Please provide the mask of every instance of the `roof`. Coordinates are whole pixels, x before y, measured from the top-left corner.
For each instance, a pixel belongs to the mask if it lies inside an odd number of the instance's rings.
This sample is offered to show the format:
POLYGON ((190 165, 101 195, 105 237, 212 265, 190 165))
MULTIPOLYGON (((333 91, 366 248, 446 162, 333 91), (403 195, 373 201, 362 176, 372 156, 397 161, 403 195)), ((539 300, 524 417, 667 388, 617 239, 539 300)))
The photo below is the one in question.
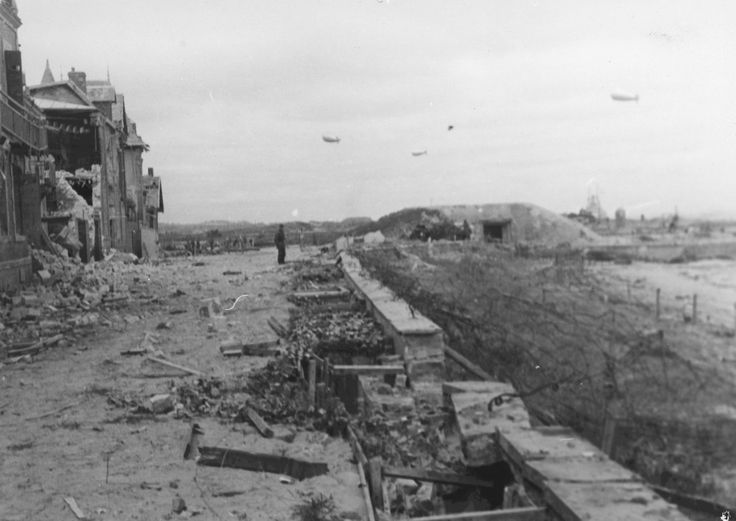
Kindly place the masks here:
POLYGON ((126 146, 132 148, 136 147, 140 147, 147 151, 149 150, 149 145, 143 141, 141 137, 137 133, 137 126, 134 120, 126 115, 127 137, 126 142, 126 146))
POLYGON ((75 84, 71 81, 65 80, 40 85, 30 86, 28 88, 29 93, 38 107, 45 111, 44 104, 57 101, 58 105, 54 107, 48 107, 48 109, 67 110, 85 110, 92 111, 97 110, 82 90, 75 84), (66 107, 62 104, 70 104, 66 107))
POLYGON ((59 110, 68 111, 91 112, 96 110, 96 108, 87 105, 71 103, 69 102, 53 100, 41 98, 34 98, 34 103, 42 110, 59 110))
POLYGON ((160 177, 154 176, 142 176, 145 202, 145 208, 155 208, 160 213, 164 212, 164 206, 162 189, 160 177))
POLYGON ((131 147, 141 147, 148 151, 149 147, 148 144, 143 141, 141 137, 136 134, 129 134, 126 140, 126 146, 131 147))
POLYGON ((106 81, 94 80, 89 80, 87 83, 87 95, 92 102, 116 102, 116 98, 117 98, 115 89, 113 85, 106 81))

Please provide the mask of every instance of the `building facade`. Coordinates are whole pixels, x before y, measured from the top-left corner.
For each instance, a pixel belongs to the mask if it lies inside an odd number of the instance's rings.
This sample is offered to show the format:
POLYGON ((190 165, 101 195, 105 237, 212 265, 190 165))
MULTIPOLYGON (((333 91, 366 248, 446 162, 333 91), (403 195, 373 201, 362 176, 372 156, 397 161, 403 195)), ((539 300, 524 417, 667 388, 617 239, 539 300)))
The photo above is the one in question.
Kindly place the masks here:
POLYGON ((0 6, 0 290, 11 289, 30 279, 31 273, 30 245, 42 242, 42 231, 41 218, 48 166, 46 151, 46 132, 44 116, 35 106, 25 90, 21 56, 18 41, 18 30, 21 25, 15 0, 1 0, 0 6))

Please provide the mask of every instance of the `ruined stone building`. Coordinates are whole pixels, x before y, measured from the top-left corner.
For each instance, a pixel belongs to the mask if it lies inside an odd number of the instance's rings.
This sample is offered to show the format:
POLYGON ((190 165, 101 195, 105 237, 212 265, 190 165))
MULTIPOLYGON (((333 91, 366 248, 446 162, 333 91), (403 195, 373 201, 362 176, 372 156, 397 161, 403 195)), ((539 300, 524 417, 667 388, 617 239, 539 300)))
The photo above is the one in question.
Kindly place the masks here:
POLYGON ((37 109, 25 90, 21 56, 18 40, 18 30, 21 24, 16 3, 12 0, 1 0, 0 5, 0 119, 0 290, 15 287, 29 278, 31 274, 30 244, 40 240, 41 230, 41 209, 46 183, 46 133, 43 113, 37 109))
MULTIPOLYGON (((124 96, 116 92, 114 85, 108 80, 88 80, 85 73, 71 68, 67 80, 55 81, 48 65, 40 85, 28 87, 35 102, 43 111, 48 121, 49 135, 48 152, 54 159, 57 180, 68 183, 86 202, 87 208, 69 199, 63 204, 48 208, 52 214, 47 219, 50 233, 67 233, 78 238, 79 254, 83 261, 101 257, 104 251, 111 248, 143 256, 141 227, 145 224, 143 165, 142 153, 148 150, 148 146, 137 133, 136 125, 127 113, 124 96)), ((63 243, 74 253, 74 241, 67 241, 63 243)), ((56 193, 64 198, 63 189, 57 188, 56 193)))
POLYGON ((141 231, 142 237, 143 256, 149 258, 157 258, 159 250, 158 229, 158 214, 164 212, 164 205, 162 185, 160 177, 154 176, 153 168, 148 168, 148 176, 143 177, 144 214, 141 231))

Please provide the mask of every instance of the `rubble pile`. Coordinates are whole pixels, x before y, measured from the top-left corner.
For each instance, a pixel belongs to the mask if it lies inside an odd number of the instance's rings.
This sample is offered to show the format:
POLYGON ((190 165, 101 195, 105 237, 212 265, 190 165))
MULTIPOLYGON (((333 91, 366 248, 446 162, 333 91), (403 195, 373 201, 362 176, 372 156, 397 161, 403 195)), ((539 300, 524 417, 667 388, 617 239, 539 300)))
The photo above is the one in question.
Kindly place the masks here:
POLYGON ((309 406, 306 387, 300 377, 297 367, 286 356, 268 363, 265 368, 249 373, 247 389, 251 396, 250 405, 268 421, 275 422, 286 422, 326 432, 331 435, 341 435, 349 421, 349 415, 341 401, 331 393, 327 396, 321 408, 315 410, 309 406))
MULTIPOLYGON (((184 383, 176 386, 173 392, 176 396, 173 407, 178 416, 212 416, 235 422, 249 422, 248 409, 254 410, 268 423, 286 423, 326 432, 331 435, 341 435, 348 422, 348 414, 339 399, 331 395, 326 398, 321 408, 317 409, 309 406, 306 387, 293 362, 280 359, 270 362, 263 368, 234 381, 227 381, 216 378, 199 378, 193 383, 184 383)), ((117 397, 113 403, 119 406, 133 407, 132 412, 149 412, 143 399, 122 399, 117 397)))
POLYGON ((377 412, 362 420, 357 426, 356 431, 367 457, 381 456, 385 464, 408 467, 413 466, 426 469, 464 471, 461 455, 448 441, 440 426, 422 416, 410 415, 396 418, 377 412))
POLYGON ((343 273, 339 267, 331 264, 300 263, 295 266, 295 273, 292 279, 292 285, 294 290, 298 291, 319 289, 319 284, 331 284, 343 278, 343 273))
POLYGON ((73 344, 77 339, 91 333, 93 325, 112 326, 114 317, 106 315, 105 311, 134 301, 144 304, 158 301, 150 293, 150 288, 138 286, 131 288, 123 282, 130 278, 129 267, 116 262, 98 262, 85 265, 74 259, 52 254, 42 250, 32 250, 32 260, 36 283, 16 292, 0 294, 0 358, 13 362, 22 360, 29 361, 43 348, 73 344))
POLYGON ((334 363, 349 363, 352 356, 375 358, 385 353, 393 351, 390 339, 386 338, 381 328, 367 312, 337 312, 311 313, 307 310, 301 313, 297 312, 292 317, 292 329, 290 340, 299 350, 306 352, 312 352, 320 357, 329 356, 334 363))

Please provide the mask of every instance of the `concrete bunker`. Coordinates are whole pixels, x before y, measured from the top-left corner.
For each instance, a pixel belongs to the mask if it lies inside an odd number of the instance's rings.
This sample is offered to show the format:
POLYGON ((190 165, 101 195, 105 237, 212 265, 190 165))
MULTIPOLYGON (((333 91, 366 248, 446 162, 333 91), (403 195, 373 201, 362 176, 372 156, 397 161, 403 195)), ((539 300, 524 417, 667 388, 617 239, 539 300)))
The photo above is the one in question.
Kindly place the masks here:
POLYGON ((490 219, 481 221, 483 235, 483 239, 487 242, 511 242, 511 227, 512 219, 490 219))

